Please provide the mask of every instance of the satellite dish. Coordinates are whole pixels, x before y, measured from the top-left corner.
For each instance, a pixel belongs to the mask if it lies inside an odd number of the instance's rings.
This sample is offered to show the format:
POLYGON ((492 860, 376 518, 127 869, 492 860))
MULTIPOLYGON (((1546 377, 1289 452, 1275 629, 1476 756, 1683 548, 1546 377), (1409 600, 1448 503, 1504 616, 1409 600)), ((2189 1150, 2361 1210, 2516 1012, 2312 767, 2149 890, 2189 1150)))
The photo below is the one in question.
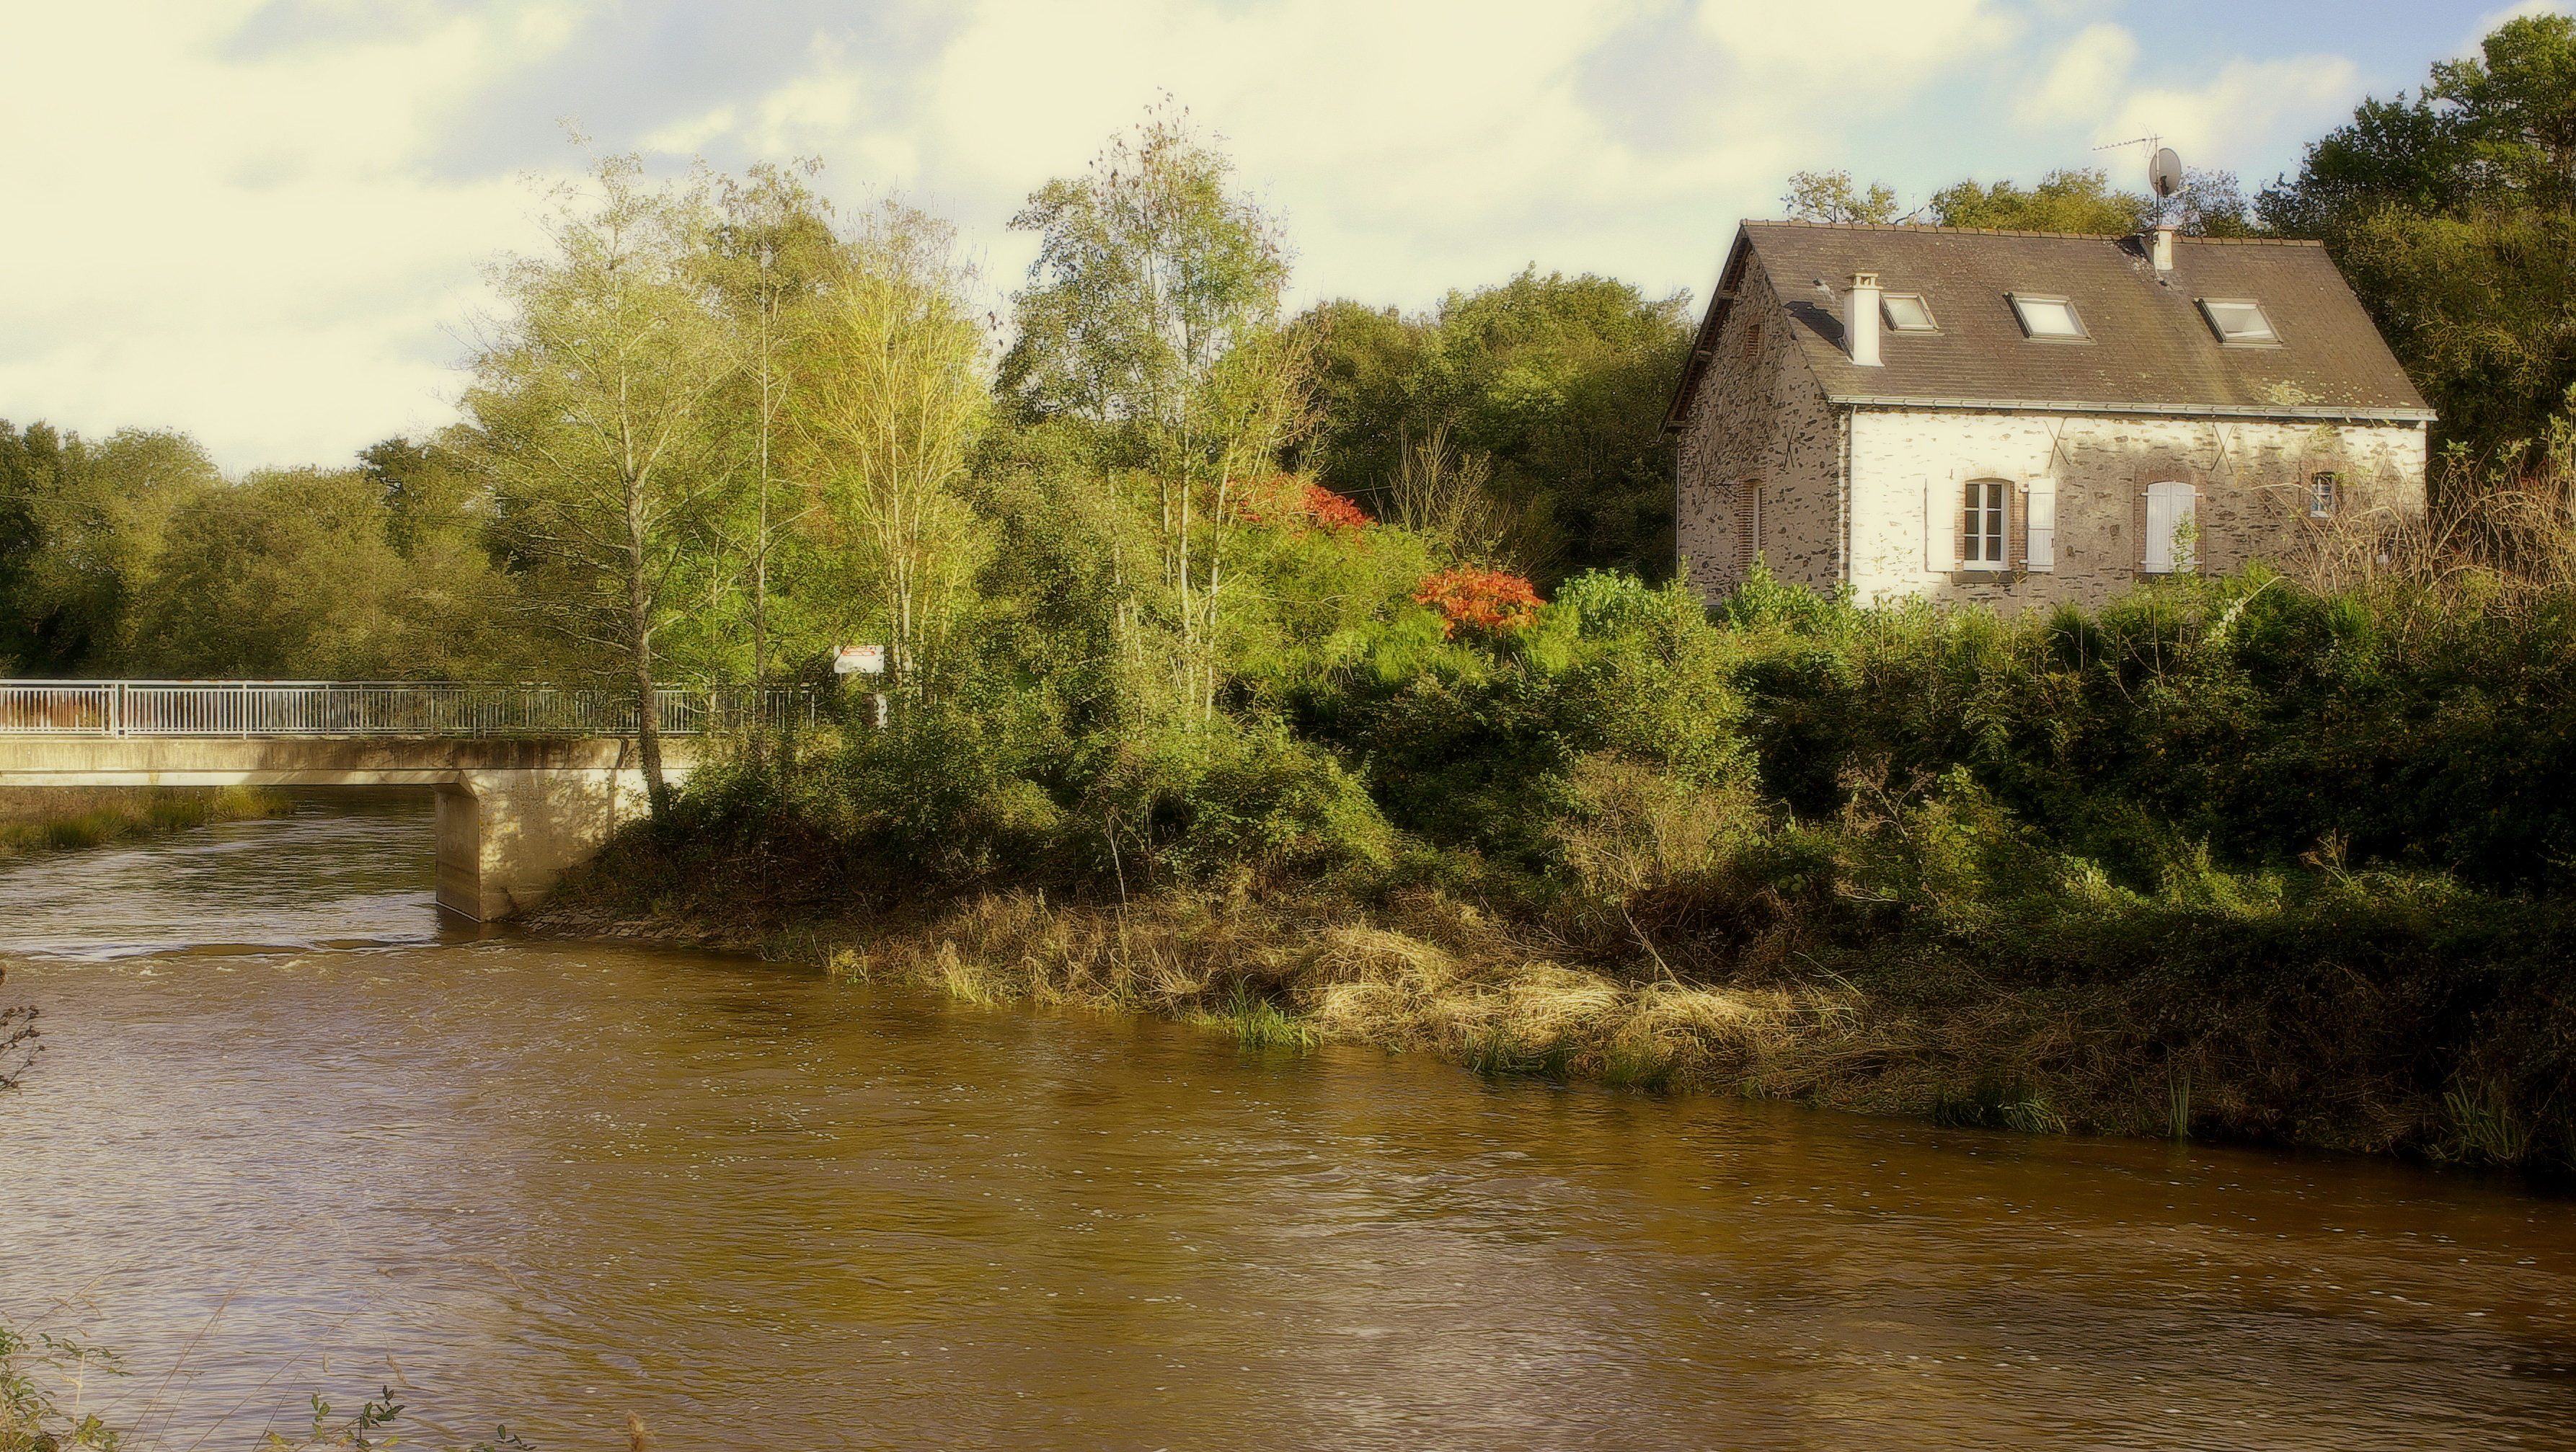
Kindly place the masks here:
POLYGON ((2160 148, 2155 154, 2151 164, 2151 184, 2159 198, 2171 198, 2181 190, 2184 184, 2184 173, 2178 154, 2171 148, 2160 148))

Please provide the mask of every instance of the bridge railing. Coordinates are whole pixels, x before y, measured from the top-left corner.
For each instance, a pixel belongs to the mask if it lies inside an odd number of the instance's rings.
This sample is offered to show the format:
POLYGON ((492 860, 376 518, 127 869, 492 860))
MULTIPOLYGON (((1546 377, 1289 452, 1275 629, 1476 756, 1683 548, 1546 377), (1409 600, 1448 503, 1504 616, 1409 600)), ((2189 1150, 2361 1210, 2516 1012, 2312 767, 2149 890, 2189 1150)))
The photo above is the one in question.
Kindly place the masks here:
MULTIPOLYGON (((96 736, 626 736, 636 734, 639 714, 632 692, 536 686, 351 682, 0 680, 0 734, 96 736)), ((686 735, 811 723, 817 706, 812 692, 803 688, 657 686, 654 695, 657 727, 664 735, 686 735)))

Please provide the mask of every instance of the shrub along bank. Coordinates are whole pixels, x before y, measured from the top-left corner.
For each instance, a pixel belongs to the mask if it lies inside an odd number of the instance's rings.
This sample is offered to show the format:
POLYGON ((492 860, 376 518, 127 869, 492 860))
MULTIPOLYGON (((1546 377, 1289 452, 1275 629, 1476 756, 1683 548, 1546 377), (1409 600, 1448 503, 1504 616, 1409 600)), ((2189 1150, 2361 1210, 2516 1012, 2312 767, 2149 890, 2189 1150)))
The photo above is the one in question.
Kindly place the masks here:
POLYGON ((2576 778, 2576 591, 2383 581, 2327 593, 2269 574, 2156 586, 2103 610, 2015 620, 1918 608, 1866 609, 1758 578, 1718 610, 1618 575, 1579 576, 1519 623, 1485 624, 1402 582, 1423 566, 1376 528, 1337 559, 1273 571, 1265 596, 1317 615, 1241 647, 1223 699, 1200 721, 1034 658, 1029 637, 994 631, 877 730, 831 731, 700 773, 664 821, 629 834, 565 900, 566 913, 649 913, 968 994, 1140 1007, 1227 1023, 1257 1042, 1330 1038, 1441 1052, 1484 1068, 1740 1090, 2001 1127, 2240 1137, 2539 1168, 2576 1166, 2576 824, 2563 785, 2576 778), (1324 563, 1341 572, 1332 591, 1286 588, 1324 563))
POLYGON ((1443 633, 1436 610, 1399 597, 1322 666, 1246 673, 1216 724, 1140 732, 992 656, 878 731, 837 731, 702 772, 664 822, 627 836, 566 899, 569 911, 652 911, 730 937, 806 949, 852 975, 937 982, 961 994, 1132 1006, 1223 1023, 1261 1044, 1328 1038, 1444 1053, 1484 1068, 1735 1089, 2010 1128, 2219 1135, 2525 1166, 2576 1165, 2576 920, 2568 896, 2576 839, 2562 784, 2576 779, 2576 596, 2477 601, 2403 583, 2325 596, 2269 574, 2158 587, 2097 614, 2005 620, 1931 610, 1865 610, 1758 579, 1711 619, 1684 593, 1599 574, 1571 581, 1526 629, 1443 633))

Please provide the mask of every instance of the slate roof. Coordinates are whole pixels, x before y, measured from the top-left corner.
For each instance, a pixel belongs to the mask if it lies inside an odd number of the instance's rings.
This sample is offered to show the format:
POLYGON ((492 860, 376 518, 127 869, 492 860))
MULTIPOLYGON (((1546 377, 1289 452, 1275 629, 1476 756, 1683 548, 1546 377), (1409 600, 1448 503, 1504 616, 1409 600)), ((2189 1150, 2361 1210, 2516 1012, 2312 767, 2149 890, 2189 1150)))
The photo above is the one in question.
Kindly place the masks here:
POLYGON ((2172 271, 2156 274, 2142 239, 1922 227, 1745 222, 1666 421, 1667 431, 1681 426, 1737 285, 1750 285, 1744 256, 1756 256, 1794 319, 1794 337, 1829 399, 1838 403, 2295 418, 2427 421, 2433 417, 2322 247, 2315 243, 2178 237, 2172 271), (1882 368, 1856 367, 1845 352, 1841 315, 1851 276, 1876 271, 1885 292, 1922 294, 1941 330, 1932 336, 1881 329, 1882 368), (2277 347, 2223 346, 2196 305, 2203 298, 2261 301, 2282 344, 2277 347), (2092 340, 2084 344, 2025 338, 2008 295, 2016 292, 2072 299, 2092 340))

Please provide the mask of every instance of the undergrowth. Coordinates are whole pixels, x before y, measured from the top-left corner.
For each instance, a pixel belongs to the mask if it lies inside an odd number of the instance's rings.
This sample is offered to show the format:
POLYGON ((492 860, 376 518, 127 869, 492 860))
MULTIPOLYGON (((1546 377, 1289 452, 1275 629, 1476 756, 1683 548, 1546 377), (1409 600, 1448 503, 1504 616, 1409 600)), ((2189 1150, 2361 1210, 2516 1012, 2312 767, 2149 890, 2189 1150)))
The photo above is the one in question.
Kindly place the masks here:
POLYGON ((2103 610, 2011 619, 1911 605, 1874 609, 1756 577, 1708 615, 1685 590, 1579 575, 1520 633, 1448 640, 1396 606, 1352 625, 1335 661, 1244 674, 1225 713, 1157 716, 1118 693, 1077 698, 1047 674, 968 661, 877 730, 823 731, 793 756, 745 751, 700 771, 667 818, 628 833, 575 892, 751 941, 793 932, 848 973, 931 983, 968 996, 1141 1008, 1219 1026, 1251 1045, 1333 1040, 1439 1052, 1481 1071, 1765 1093, 2026 1132, 2089 1131, 2331 1145, 2469 1164, 2576 1169, 2576 802, 2547 784, 2576 779, 2576 590, 2458 569, 2323 588, 2263 570, 2152 586, 2103 610))

